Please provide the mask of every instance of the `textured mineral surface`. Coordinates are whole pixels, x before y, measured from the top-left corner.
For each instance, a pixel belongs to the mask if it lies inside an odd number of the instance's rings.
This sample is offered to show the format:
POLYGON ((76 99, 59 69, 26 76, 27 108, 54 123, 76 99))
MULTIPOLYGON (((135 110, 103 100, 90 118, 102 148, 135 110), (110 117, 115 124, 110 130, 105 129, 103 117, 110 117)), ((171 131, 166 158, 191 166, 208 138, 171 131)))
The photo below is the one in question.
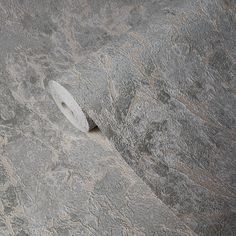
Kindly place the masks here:
POLYGON ((0 209, 0 235, 62 235, 167 235, 219 235, 236 236, 236 105, 236 0, 44 0, 0 0, 0 209), (47 86, 49 80, 55 80, 67 88, 103 132, 95 131, 86 135, 76 131, 62 115, 48 93, 47 86))
POLYGON ((13 235, 22 236, 34 236, 109 235, 173 235, 186 236, 195 235, 164 203, 158 199, 148 186, 138 177, 121 157, 109 144, 97 129, 87 135, 73 131, 73 127, 67 122, 57 109, 48 112, 48 107, 54 108, 53 103, 46 93, 42 96, 42 101, 45 106, 46 113, 19 103, 20 97, 14 98, 9 89, 3 85, 0 94, 1 117, 0 128, 0 236, 7 236, 13 235), (61 120, 60 127, 52 123, 54 119, 61 120))

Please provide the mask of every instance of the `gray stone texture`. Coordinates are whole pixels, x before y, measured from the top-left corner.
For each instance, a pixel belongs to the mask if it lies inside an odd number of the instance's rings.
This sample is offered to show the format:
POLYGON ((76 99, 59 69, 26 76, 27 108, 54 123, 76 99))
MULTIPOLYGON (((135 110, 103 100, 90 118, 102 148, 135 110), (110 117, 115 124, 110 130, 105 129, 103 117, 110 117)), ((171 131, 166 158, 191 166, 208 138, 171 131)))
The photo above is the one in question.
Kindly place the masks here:
POLYGON ((53 235, 121 235, 126 233, 110 212, 115 215, 124 202, 127 190, 133 181, 139 181, 130 169, 123 173, 124 164, 117 153, 109 162, 122 164, 105 164, 108 156, 114 156, 104 151, 104 143, 96 146, 90 138, 79 133, 71 136, 75 132, 59 113, 47 93, 46 88, 48 81, 52 79, 58 81, 71 92, 139 177, 150 186, 157 200, 143 182, 129 193, 134 194, 134 203, 125 207, 127 212, 131 209, 134 213, 125 213, 128 235, 195 235, 236 235, 236 173, 235 90, 236 62, 236 4, 234 0, 126 0, 79 0, 55 1, 0 0, 0 112, 4 162, 0 165, 2 190, 2 228, 20 228, 28 227, 32 235, 38 235, 43 228, 53 235), (86 218, 87 206, 94 206, 88 202, 87 175, 94 175, 91 190, 96 199, 96 215, 103 217, 103 223, 90 227, 90 219, 86 218), (27 220, 6 218, 13 210, 18 214, 25 209, 27 220), (17 200, 18 192, 22 192, 25 202, 17 200), (16 175, 3 173, 13 168, 16 175), (99 169, 100 158, 105 169, 99 169), (65 217, 63 205, 69 211, 65 217), (151 203, 146 195, 152 196, 151 203), (106 199, 112 202, 112 209, 106 199), (14 189, 19 185, 23 190, 14 189), (76 190, 68 190, 72 185, 76 190), (155 221, 150 215, 155 214, 155 221))
POLYGON ((118 235, 137 236, 150 236, 154 235, 169 236, 193 236, 197 235, 169 209, 133 171, 117 152, 113 149, 106 138, 97 129, 86 135, 75 130, 54 105, 46 90, 42 91, 41 96, 42 106, 36 105, 37 101, 22 103, 24 96, 21 92, 17 95, 10 91, 9 87, 1 84, 0 103, 1 107, 7 106, 8 113, 3 113, 1 108, 1 114, 10 114, 8 118, 0 119, 0 236, 96 236, 118 235))

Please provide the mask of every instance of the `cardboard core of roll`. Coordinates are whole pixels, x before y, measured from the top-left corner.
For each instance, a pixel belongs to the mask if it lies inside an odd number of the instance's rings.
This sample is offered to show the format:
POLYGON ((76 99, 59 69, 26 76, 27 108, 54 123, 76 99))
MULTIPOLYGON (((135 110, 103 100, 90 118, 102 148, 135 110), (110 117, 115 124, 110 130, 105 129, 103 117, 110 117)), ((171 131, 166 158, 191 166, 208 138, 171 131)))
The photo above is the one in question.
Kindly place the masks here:
POLYGON ((61 85, 55 81, 51 80, 48 85, 49 91, 53 99, 60 110, 64 115, 70 122, 73 125, 81 131, 83 132, 87 132, 91 129, 87 118, 85 113, 84 113, 82 109, 69 92, 68 90, 61 85))

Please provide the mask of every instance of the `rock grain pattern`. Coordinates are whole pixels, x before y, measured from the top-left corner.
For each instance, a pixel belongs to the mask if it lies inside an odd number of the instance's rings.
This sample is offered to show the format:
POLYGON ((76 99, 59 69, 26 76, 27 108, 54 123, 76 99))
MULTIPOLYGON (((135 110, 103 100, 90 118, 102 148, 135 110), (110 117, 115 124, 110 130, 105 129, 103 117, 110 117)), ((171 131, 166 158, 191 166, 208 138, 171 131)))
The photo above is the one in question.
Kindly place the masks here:
MULTIPOLYGON (((236 2, 232 0, 124 0, 120 1, 90 0, 47 1, 43 0, 0 0, 0 103, 1 159, 0 176, 3 188, 1 192, 3 221, 0 225, 1 229, 6 235, 17 235, 17 227, 27 228, 26 235, 47 235, 40 230, 45 229, 49 235, 207 235, 221 235, 232 236, 236 234, 236 162, 236 132, 235 128, 236 108, 236 79, 236 2), (83 215, 82 199, 89 199, 86 190, 91 186, 93 195, 103 196, 103 190, 109 197, 110 185, 117 181, 121 189, 126 188, 125 182, 139 181, 136 175, 128 177, 119 168, 115 170, 107 168, 107 172, 99 171, 94 157, 105 161, 108 155, 96 150, 105 148, 103 143, 90 155, 89 143, 91 138, 80 134, 72 135, 75 131, 60 114, 47 92, 47 83, 54 79, 70 91, 127 163, 144 182, 134 191, 138 200, 144 193, 143 206, 151 211, 154 206, 159 207, 154 220, 144 219, 148 215, 152 215, 143 210, 128 219, 139 223, 125 223, 127 232, 121 227, 114 231, 109 231, 112 224, 105 216, 103 224, 98 223, 94 230, 88 227, 90 220, 83 215), (70 185, 79 188, 70 194, 65 190, 68 183, 62 181, 82 181, 69 172, 71 167, 77 174, 77 164, 70 164, 71 157, 77 163, 81 163, 81 171, 91 175, 98 170, 98 175, 108 174, 101 177, 93 177, 96 184, 88 184, 81 194, 79 184, 70 185), (17 215, 25 211, 28 224, 23 220, 12 223, 13 218, 8 218, 7 214, 17 215), (14 189, 19 185, 23 188, 29 198, 25 203, 17 198, 19 191, 14 189), (73 213, 74 205, 78 222, 74 222, 65 212, 73 213), (79 221, 84 231, 73 231, 78 225, 79 221), (147 195, 151 197, 153 202, 148 206, 147 195), (87 150, 77 159, 83 147, 87 150), (144 181, 155 195, 145 188, 144 181), (51 200, 44 204, 46 198, 51 200)), ((115 194, 110 198, 116 206, 115 194)), ((133 205, 130 209, 134 211, 139 208, 133 205)), ((116 162, 118 154, 111 160, 116 162)))

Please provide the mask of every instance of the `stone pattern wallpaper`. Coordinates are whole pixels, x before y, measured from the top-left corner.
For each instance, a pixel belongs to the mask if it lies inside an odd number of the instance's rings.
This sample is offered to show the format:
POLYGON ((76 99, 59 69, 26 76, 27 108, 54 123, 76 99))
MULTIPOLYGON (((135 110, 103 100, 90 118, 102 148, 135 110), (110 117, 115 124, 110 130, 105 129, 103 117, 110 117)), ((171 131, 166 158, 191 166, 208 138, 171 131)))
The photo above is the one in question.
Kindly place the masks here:
POLYGON ((236 114, 235 98, 236 52, 236 4, 234 0, 78 0, 0 0, 0 172, 0 235, 180 235, 236 235, 236 177, 236 144, 235 120, 236 114), (102 133, 97 130, 87 134, 82 134, 70 125, 59 111, 48 93, 47 84, 51 79, 59 82, 70 91, 98 126, 102 133))

